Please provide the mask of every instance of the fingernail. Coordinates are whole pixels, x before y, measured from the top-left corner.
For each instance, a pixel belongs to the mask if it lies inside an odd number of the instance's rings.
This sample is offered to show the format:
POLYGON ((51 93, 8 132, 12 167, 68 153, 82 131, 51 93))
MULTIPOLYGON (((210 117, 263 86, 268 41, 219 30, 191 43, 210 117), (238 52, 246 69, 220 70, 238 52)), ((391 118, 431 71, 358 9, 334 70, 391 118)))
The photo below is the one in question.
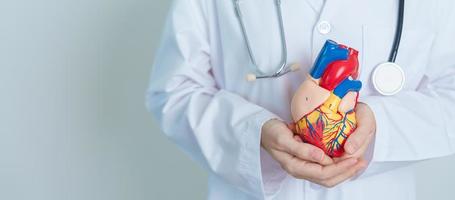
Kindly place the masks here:
POLYGON ((311 156, 314 160, 321 161, 323 158, 323 153, 321 151, 317 150, 313 150, 311 154, 311 156))
POLYGON ((354 154, 355 153, 357 149, 357 145, 356 145, 352 142, 350 142, 346 144, 346 149, 347 153, 352 154, 354 154))

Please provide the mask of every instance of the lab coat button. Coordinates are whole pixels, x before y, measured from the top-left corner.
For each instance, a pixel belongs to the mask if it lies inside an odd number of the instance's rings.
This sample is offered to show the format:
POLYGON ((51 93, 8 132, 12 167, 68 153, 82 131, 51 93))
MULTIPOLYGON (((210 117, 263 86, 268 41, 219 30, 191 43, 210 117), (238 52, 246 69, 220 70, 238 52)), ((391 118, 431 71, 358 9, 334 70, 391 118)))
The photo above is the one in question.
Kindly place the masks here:
POLYGON ((329 22, 325 21, 321 21, 318 25, 317 27, 318 31, 322 34, 326 34, 330 33, 331 29, 331 24, 329 22))

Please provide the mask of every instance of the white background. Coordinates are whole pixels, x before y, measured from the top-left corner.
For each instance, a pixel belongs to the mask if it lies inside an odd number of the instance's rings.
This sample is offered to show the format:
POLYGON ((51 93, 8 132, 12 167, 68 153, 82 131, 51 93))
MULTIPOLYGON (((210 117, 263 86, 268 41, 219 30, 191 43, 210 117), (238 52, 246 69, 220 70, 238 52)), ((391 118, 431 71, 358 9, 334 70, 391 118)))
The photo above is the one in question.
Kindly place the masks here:
MULTIPOLYGON (((206 174, 163 136, 144 106, 144 94, 166 12, 170 4, 169 0, 40 0, 0 0, 0 200, 103 200, 204 199, 206 192, 206 174)), ((417 164, 418 199, 452 199, 455 159, 451 157, 417 164)))

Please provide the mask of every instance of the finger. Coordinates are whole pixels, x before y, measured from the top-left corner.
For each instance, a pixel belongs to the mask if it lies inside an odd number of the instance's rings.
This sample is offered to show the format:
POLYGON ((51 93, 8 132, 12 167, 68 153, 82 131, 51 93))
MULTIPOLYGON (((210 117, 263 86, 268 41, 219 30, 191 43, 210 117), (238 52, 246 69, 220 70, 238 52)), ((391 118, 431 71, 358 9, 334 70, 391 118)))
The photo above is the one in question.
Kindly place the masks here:
POLYGON ((363 158, 363 157, 369 146, 374 136, 374 134, 370 134, 367 138, 366 140, 362 145, 355 153, 351 154, 345 154, 346 158, 353 157, 359 158, 363 158))
POLYGON ((324 186, 329 187, 333 187, 353 177, 360 171, 366 167, 367 163, 365 160, 360 160, 357 164, 345 172, 339 175, 325 181, 323 181, 320 183, 324 186))
POLYGON ((299 142, 303 142, 303 141, 299 135, 295 135, 293 136, 295 140, 299 142))
POLYGON ((365 142, 371 134, 374 134, 375 124, 374 114, 372 112, 368 107, 368 105, 360 103, 359 104, 356 109, 356 113, 357 127, 355 131, 349 136, 344 146, 345 151, 349 154, 352 154, 356 152, 365 142))
POLYGON ((281 168, 287 172, 289 174, 295 177, 299 173, 297 168, 298 168, 299 163, 305 162, 307 161, 302 161, 297 158, 294 156, 285 152, 284 152, 277 150, 271 150, 271 156, 280 164, 281 168))
POLYGON ((319 163, 325 165, 332 164, 333 162, 334 161, 319 148, 315 146, 310 144, 297 141, 294 137, 290 137, 287 135, 282 134, 277 138, 276 143, 276 149, 279 150, 286 152, 299 158, 300 159, 313 162, 319 163))
POLYGON ((271 149, 269 152, 272 157, 276 160, 277 160, 281 167, 291 175, 297 178, 309 180, 314 170, 315 169, 311 170, 311 168, 322 168, 322 165, 317 164, 308 162, 309 161, 302 160, 286 152, 281 151, 279 150, 271 149))
POLYGON ((306 143, 300 142, 293 140, 293 142, 290 142, 289 145, 285 146, 283 150, 303 160, 314 162, 324 165, 328 165, 333 163, 333 160, 327 155, 319 148, 313 145, 306 143))
POLYGON ((288 129, 289 129, 294 133, 296 133, 296 124, 293 122, 289 124, 287 124, 288 129))
POLYGON ((370 135, 364 143, 356 152, 352 154, 346 153, 341 156, 342 157, 333 158, 334 162, 338 162, 341 160, 343 160, 349 158, 365 158, 362 156, 364 156, 374 136, 374 134, 370 134, 370 135))
POLYGON ((285 171, 288 171, 288 173, 291 173, 287 170, 292 163, 293 162, 292 160, 293 156, 285 152, 279 151, 280 150, 269 149, 268 152, 272 158, 276 160, 285 171))
POLYGON ((355 158, 349 158, 332 165, 326 166, 323 168, 322 169, 322 174, 321 178, 324 179, 328 179, 332 177, 334 177, 347 171, 351 168, 358 163, 359 159, 355 158))
POLYGON ((357 151, 358 151, 361 146, 367 141, 368 137, 374 133, 366 126, 362 125, 359 124, 359 125, 356 129, 348 138, 344 146, 344 148, 345 152, 349 154, 353 154, 357 151))
POLYGON ((297 173, 296 173, 299 177, 308 178, 316 180, 326 180, 336 176, 346 171, 356 164, 358 159, 354 158, 350 158, 337 163, 326 166, 318 165, 320 164, 305 162, 307 163, 301 163, 297 169, 297 173))

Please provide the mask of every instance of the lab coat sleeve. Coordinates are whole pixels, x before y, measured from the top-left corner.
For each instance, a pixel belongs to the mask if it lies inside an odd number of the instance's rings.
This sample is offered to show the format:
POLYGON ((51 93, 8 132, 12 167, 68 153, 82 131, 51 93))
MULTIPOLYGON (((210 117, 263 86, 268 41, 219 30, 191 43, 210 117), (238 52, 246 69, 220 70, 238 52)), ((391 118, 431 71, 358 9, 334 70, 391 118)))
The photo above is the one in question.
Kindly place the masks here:
POLYGON ((219 88, 215 81, 210 60, 210 46, 206 20, 204 4, 199 1, 176 0, 172 7, 166 23, 161 45, 157 52, 146 100, 147 107, 154 115, 158 121, 165 135, 178 145, 182 150, 203 167, 237 188, 259 199, 263 199, 266 194, 273 195, 273 191, 277 191, 280 183, 284 179, 283 170, 278 168, 266 169, 274 162, 261 150, 260 143, 262 124, 278 116, 232 92, 219 88), (268 166, 261 171, 261 163, 268 166))
POLYGON ((374 145, 369 169, 365 173, 370 175, 383 172, 394 168, 411 164, 417 161, 451 155, 455 152, 455 64, 455 50, 454 46, 455 24, 455 18, 453 13, 438 19, 445 19, 448 21, 443 21, 444 26, 437 32, 430 55, 428 65, 424 73, 424 77, 419 86, 416 90, 412 90, 403 91, 397 95, 389 97, 379 96, 370 96, 360 99, 372 109, 375 115, 377 127, 374 145))

